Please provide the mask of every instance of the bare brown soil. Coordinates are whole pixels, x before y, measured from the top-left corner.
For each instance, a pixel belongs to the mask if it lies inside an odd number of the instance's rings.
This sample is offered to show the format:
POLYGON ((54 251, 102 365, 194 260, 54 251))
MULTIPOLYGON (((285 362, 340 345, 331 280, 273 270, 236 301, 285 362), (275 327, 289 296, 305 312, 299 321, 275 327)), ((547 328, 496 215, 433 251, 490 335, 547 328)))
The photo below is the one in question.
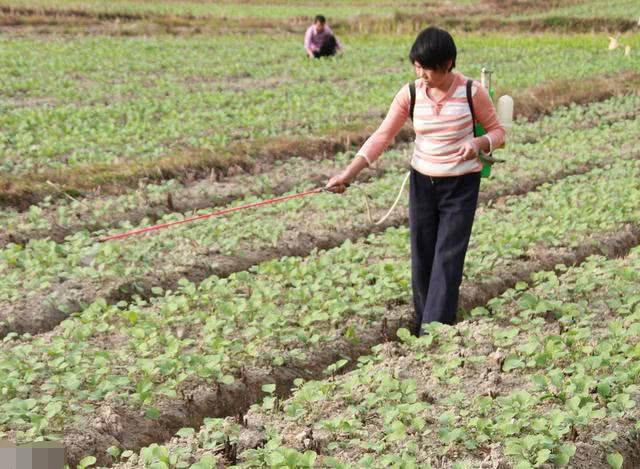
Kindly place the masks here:
POLYGON ((58 104, 58 100, 56 98, 44 97, 3 97, 4 104, 11 108, 29 107, 47 105, 54 106, 58 104))
POLYGON ((637 469, 640 465, 640 440, 633 430, 638 419, 638 411, 633 411, 627 417, 610 421, 602 421, 598 422, 586 432, 580 435, 576 442, 576 452, 571 462, 571 469, 610 469, 611 467, 606 460, 606 455, 616 452, 620 453, 623 457, 622 469, 637 469), (592 436, 607 434, 614 431, 618 436, 610 445, 597 444, 592 440, 592 436))
POLYGON ((617 77, 611 81, 611 77, 594 77, 583 80, 558 80, 533 87, 521 93, 515 93, 508 90, 500 90, 500 94, 517 94, 515 115, 531 120, 542 114, 548 114, 559 107, 572 103, 579 104, 585 104, 604 100, 629 93, 635 93, 640 87, 640 74, 632 70, 620 72, 617 77))
MULTIPOLYGON (((323 378, 322 371, 330 364, 343 357, 355 358, 367 352, 373 345, 394 339, 398 327, 415 328, 413 314, 407 306, 388 307, 388 317, 359 338, 363 341, 356 346, 339 338, 343 334, 337 334, 335 343, 310 352, 308 362, 266 370, 255 370, 248 368, 238 372, 235 383, 229 386, 210 385, 199 381, 187 381, 182 391, 182 398, 169 400, 158 404, 161 414, 159 419, 149 419, 135 410, 114 404, 105 403, 95 417, 80 429, 68 429, 64 441, 69 451, 69 463, 74 464, 84 455, 92 454, 99 458, 97 464, 113 464, 104 451, 111 445, 136 450, 155 442, 168 440, 179 428, 189 426, 198 428, 205 417, 220 416, 232 416, 244 413, 252 403, 259 401, 263 396, 261 384, 276 383, 278 396, 284 397, 289 394, 291 385, 296 377, 311 379, 323 378)), ((590 255, 603 254, 612 257, 625 255, 632 247, 640 244, 640 227, 631 225, 612 233, 603 233, 595 236, 575 250, 551 248, 539 251, 539 255, 495 273, 495 279, 473 287, 464 284, 461 293, 461 309, 467 309, 484 304, 521 280, 528 280, 531 273, 544 270, 553 270, 558 264, 577 265, 590 255)), ((491 382, 483 382, 478 384, 478 389, 484 389, 491 382)))
POLYGON ((88 10, 74 9, 41 8, 21 7, 9 6, 5 5, 0 5, 0 13, 9 17, 22 16, 66 17, 79 18, 89 18, 103 20, 138 20, 143 18, 142 15, 123 13, 93 12, 88 10))

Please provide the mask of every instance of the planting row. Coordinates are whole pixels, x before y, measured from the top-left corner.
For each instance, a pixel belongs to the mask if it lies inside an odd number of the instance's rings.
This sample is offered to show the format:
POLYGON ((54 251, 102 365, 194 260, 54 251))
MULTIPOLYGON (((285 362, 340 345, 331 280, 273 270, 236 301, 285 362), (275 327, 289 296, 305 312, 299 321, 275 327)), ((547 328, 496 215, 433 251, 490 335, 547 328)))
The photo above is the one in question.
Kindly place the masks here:
MULTIPOLYGON (((307 0, 300 2, 281 1, 271 2, 256 1, 244 2, 240 5, 236 2, 226 1, 211 3, 189 0, 178 2, 171 1, 149 2, 141 2, 129 0, 108 1, 100 0, 83 1, 73 0, 52 1, 48 0, 3 0, 2 4, 16 8, 32 8, 36 14, 40 10, 45 10, 51 14, 56 11, 75 11, 98 14, 119 16, 132 20, 158 16, 181 16, 239 18, 264 18, 274 20, 285 17, 291 21, 303 18, 312 22, 317 10, 314 2, 307 0)), ((331 18, 347 18, 361 14, 376 15, 391 15, 397 11, 419 13, 423 8, 411 2, 390 3, 386 0, 352 0, 347 3, 334 0, 323 4, 323 12, 331 18)), ((474 3, 474 0, 456 2, 463 4, 474 3)))
MULTIPOLYGON (((217 206, 223 206, 235 200, 250 196, 273 197, 292 191, 302 191, 310 187, 324 185, 329 177, 353 158, 355 152, 341 152, 330 158, 310 159, 295 157, 266 166, 264 170, 256 169, 224 178, 219 181, 210 178, 184 183, 177 180, 170 180, 164 183, 143 185, 137 189, 118 196, 96 196, 77 199, 68 197, 56 200, 47 199, 23 212, 8 209, 0 211, 0 222, 6 229, 0 236, 0 246, 4 248, 9 243, 26 244, 30 241, 45 237, 61 243, 68 236, 79 231, 93 232, 102 229, 120 227, 125 224, 129 226, 143 226, 169 215, 179 213, 187 215, 203 209, 213 210, 217 206)), ((379 161, 375 172, 369 172, 362 177, 376 177, 387 171, 405 168, 409 157, 405 151, 393 151, 386 154, 384 159, 379 161)))
MULTIPOLYGON (((4 84, 4 101, 12 103, 0 116, 0 164, 8 202, 10 193, 57 192, 45 182, 56 181, 63 190, 84 189, 125 179, 129 185, 138 176, 159 177, 157 168, 170 168, 174 175, 180 168, 227 167, 233 163, 247 163, 266 152, 266 143, 311 136, 330 137, 349 129, 363 131, 378 123, 397 89, 414 76, 406 56, 414 36, 358 35, 343 37, 348 51, 343 60, 307 62, 297 36, 227 35, 214 38, 135 38, 85 37, 43 42, 38 39, 4 40, 0 78, 4 84), (377 71, 363 77, 362 69, 377 71), (103 63, 113 64, 106 73, 103 63)), ((553 80, 586 78, 605 70, 612 74, 637 69, 638 55, 626 56, 607 50, 607 37, 594 35, 523 35, 516 38, 498 34, 478 35, 457 34, 461 72, 478 78, 482 65, 494 69, 497 88, 521 96, 529 87, 553 80)), ((640 47, 637 36, 624 38, 633 48, 640 47)))
MULTIPOLYGON (((28 13, 69 14, 80 17, 93 15, 106 20, 117 18, 126 20, 159 19, 174 20, 176 26, 183 26, 190 19, 220 18, 242 20, 258 19, 268 21, 286 20, 288 25, 296 25, 301 21, 311 21, 315 15, 315 4, 309 1, 299 2, 282 1, 265 3, 260 1, 242 2, 241 6, 231 1, 216 2, 215 4, 191 1, 173 2, 164 1, 151 3, 122 0, 107 2, 103 0, 80 1, 74 0, 53 1, 49 0, 4 0, 0 7, 15 9, 14 14, 28 13)), ((340 20, 341 25, 346 20, 355 20, 362 17, 390 19, 402 15, 450 17, 465 18, 469 20, 495 18, 495 3, 476 0, 460 0, 442 5, 434 4, 417 4, 409 2, 390 3, 382 0, 353 0, 347 3, 334 1, 323 3, 323 13, 333 20, 340 20)), ((549 8, 548 2, 501 5, 501 12, 504 19, 518 20, 526 19, 569 18, 627 19, 637 5, 631 0, 615 0, 605 3, 601 0, 585 0, 562 7, 553 4, 553 8, 549 8)))
POLYGON ((538 12, 532 12, 523 15, 513 14, 512 19, 521 19, 525 18, 529 19, 556 18, 586 18, 591 19, 600 18, 623 19, 632 21, 640 19, 640 13, 637 3, 632 0, 617 0, 613 2, 606 2, 602 0, 588 0, 590 1, 572 2, 567 6, 560 6, 544 13, 538 12))
MULTIPOLYGON (((269 196, 323 182, 327 176, 345 164, 352 154, 339 153, 333 158, 324 158, 311 162, 303 158, 292 158, 280 164, 276 163, 271 169, 253 169, 251 174, 239 174, 215 183, 209 179, 191 183, 181 183, 174 179, 161 184, 149 184, 120 196, 94 196, 80 199, 68 198, 53 200, 49 198, 21 213, 11 209, 0 210, 0 223, 5 229, 0 235, 0 248, 11 242, 24 245, 31 239, 50 237, 59 243, 69 234, 86 229, 90 231, 117 226, 124 221, 144 224, 146 216, 152 221, 175 211, 184 212, 222 204, 247 195, 269 196)), ((532 123, 517 122, 509 137, 508 150, 519 158, 520 144, 542 142, 576 130, 607 126, 617 121, 634 118, 640 111, 640 96, 633 94, 583 106, 574 105, 556 110, 553 115, 544 117, 532 123)), ((380 169, 385 170, 406 164, 407 159, 404 152, 389 152, 379 161, 380 169)), ((521 166, 519 161, 515 161, 516 168, 495 171, 498 179, 521 166)))
POLYGON ((392 342, 374 347, 372 355, 358 358, 358 369, 338 377, 330 377, 344 362, 335 363, 323 381, 296 380, 291 399, 280 400, 270 385, 263 386, 267 397, 239 421, 235 419, 206 419, 202 429, 183 428, 167 446, 151 445, 136 455, 113 448, 114 460, 124 461, 114 467, 206 467, 238 463, 236 467, 324 467, 465 468, 514 467, 520 469, 538 467, 608 468, 635 467, 639 462, 630 442, 640 429, 638 402, 640 395, 637 381, 640 370, 640 249, 636 248, 624 259, 589 258, 585 263, 560 274, 545 271, 534 275, 531 288, 524 282, 471 312, 471 319, 452 327, 432 323, 420 340, 399 329, 400 343, 392 342))
MULTIPOLYGON (((290 372, 294 377, 312 373, 320 358, 342 353, 342 349, 331 347, 341 340, 347 351, 384 327, 388 303, 407 300, 409 291, 408 234, 406 228, 393 228, 379 234, 304 258, 288 257, 258 265, 248 271, 235 273, 224 279, 213 276, 197 285, 182 281, 180 290, 146 302, 108 304, 101 300, 68 319, 50 333, 39 336, 8 334, 0 349, 0 435, 19 442, 39 437, 62 438, 69 444, 91 433, 87 421, 106 412, 134 416, 134 420, 106 420, 109 438, 89 443, 106 450, 115 441, 134 448, 141 442, 132 421, 163 416, 163 422, 147 432, 166 432, 176 421, 178 404, 185 406, 177 413, 190 415, 188 395, 199 389, 208 390, 207 406, 216 404, 216 393, 238 380, 238 386, 258 373, 263 381, 290 372)), ((640 188, 637 184, 640 162, 623 162, 579 176, 571 177, 522 197, 507 198, 504 204, 479 211, 466 264, 466 288, 496 282, 504 274, 508 281, 528 273, 519 273, 523 262, 557 262, 551 253, 601 249, 597 238, 620 231, 624 223, 637 227, 640 220, 640 188)), ((227 412, 235 407, 226 404, 216 412, 227 412)))
MULTIPOLYGON (((33 240, 25 245, 9 244, 0 251, 0 306, 3 331, 47 331, 67 314, 81 309, 101 296, 109 301, 130 298, 137 292, 148 296, 159 291, 150 287, 174 289, 181 276, 196 281, 212 274, 222 275, 241 270, 260 261, 285 255, 303 255, 318 247, 336 246, 346 239, 354 239, 374 230, 366 214, 364 194, 368 194, 368 206, 372 208, 372 219, 376 219, 392 204, 402 177, 399 167, 392 165, 388 171, 342 196, 322 194, 226 216, 181 225, 146 236, 133 237, 120 241, 100 243, 88 232, 77 232, 61 243, 48 240, 33 240)), ((550 119, 535 132, 524 132, 527 139, 541 139, 536 143, 515 144, 504 153, 509 162, 497 167, 494 176, 483 184, 483 201, 502 195, 523 193, 541 183, 620 161, 638 158, 637 150, 625 144, 638 122, 634 120, 625 120, 594 129, 556 131, 555 136, 544 136, 555 120, 550 119)), ((406 222, 404 196, 402 205, 394 214, 390 224, 406 222)), ((161 222, 182 219, 182 213, 163 216, 161 222)), ((233 205, 255 201, 253 196, 236 201, 233 205)), ((570 125, 565 118, 559 117, 555 125, 570 125)), ((120 228, 108 231, 112 233, 132 227, 124 223, 120 228)), ((393 156, 395 162, 407 157, 404 153, 393 156)))

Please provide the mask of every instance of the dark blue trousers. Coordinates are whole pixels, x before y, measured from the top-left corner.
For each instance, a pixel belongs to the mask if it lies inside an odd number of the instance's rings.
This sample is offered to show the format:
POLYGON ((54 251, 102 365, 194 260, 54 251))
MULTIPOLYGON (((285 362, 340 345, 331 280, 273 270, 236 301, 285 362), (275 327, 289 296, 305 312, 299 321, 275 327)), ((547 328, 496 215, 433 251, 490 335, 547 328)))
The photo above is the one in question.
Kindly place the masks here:
POLYGON ((319 51, 314 52, 314 57, 317 58, 328 56, 334 56, 337 52, 337 42, 334 36, 330 36, 326 38, 319 51))
POLYGON ((418 330, 416 335, 420 335, 422 324, 436 321, 442 323, 451 324, 455 322, 465 257, 470 237, 477 204, 480 182, 480 173, 471 173, 460 176, 444 177, 430 177, 411 169, 410 184, 410 203, 409 208, 413 297, 418 330))

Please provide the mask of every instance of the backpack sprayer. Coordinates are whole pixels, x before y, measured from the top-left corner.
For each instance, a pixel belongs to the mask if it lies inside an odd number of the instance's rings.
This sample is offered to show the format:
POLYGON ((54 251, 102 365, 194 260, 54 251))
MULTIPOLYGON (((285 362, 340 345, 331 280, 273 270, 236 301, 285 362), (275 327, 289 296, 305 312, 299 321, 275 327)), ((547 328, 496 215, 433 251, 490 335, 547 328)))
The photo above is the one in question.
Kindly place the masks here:
MULTIPOLYGON (((102 237, 97 240, 101 242, 125 238, 131 236, 150 232, 189 222, 223 215, 232 212, 284 201, 324 192, 329 190, 324 188, 317 188, 310 190, 285 196, 270 199, 235 207, 207 213, 176 221, 156 225, 107 236, 102 237)), ((513 114, 513 99, 507 95, 502 95, 498 101, 497 108, 498 121, 508 130, 512 128, 513 114)), ((477 137, 486 134, 486 130, 475 118, 471 96, 471 80, 467 84, 467 97, 472 115, 474 136, 477 137)), ((400 198, 410 174, 409 171, 405 177, 393 205, 381 219, 374 223, 371 219, 370 212, 366 196, 365 197, 367 212, 370 221, 376 225, 383 223, 394 210, 400 198)), ((478 156, 483 163, 481 177, 490 177, 492 164, 503 160, 493 158, 491 154, 487 155, 482 150, 478 156)), ((494 93, 491 81, 491 71, 482 67, 481 76, 481 84, 486 88, 493 101, 494 93)), ((411 101, 410 114, 412 119, 415 100, 415 88, 413 82, 410 83, 411 101)))
MULTIPOLYGON (((508 95, 502 95, 498 101, 496 113, 499 121, 506 130, 511 130, 513 118, 513 99, 508 95)), ((490 177, 493 163, 505 161, 494 158, 491 154, 487 155, 482 151, 480 151, 479 158, 483 164, 481 172, 481 177, 485 178, 490 177)), ((483 67, 481 71, 481 85, 486 88, 491 99, 494 100, 494 90, 492 86, 491 77, 492 72, 483 67)), ((486 134, 486 131, 481 123, 476 120, 473 111, 473 106, 470 98, 469 101, 474 123, 474 136, 478 137, 486 134)))

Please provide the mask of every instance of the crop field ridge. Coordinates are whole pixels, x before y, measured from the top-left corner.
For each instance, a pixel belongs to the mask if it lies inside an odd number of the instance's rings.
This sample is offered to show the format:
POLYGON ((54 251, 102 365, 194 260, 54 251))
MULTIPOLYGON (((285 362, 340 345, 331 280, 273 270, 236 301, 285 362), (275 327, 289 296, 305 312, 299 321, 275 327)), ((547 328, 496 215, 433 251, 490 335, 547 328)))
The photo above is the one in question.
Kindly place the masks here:
MULTIPOLYGON (((72 313, 79 311, 100 296, 108 302, 131 301, 134 297, 151 298, 153 289, 159 287, 165 290, 175 290, 182 278, 197 283, 211 276, 226 277, 236 272, 244 271, 255 265, 285 256, 306 257, 314 250, 330 249, 375 233, 379 233, 390 227, 408 225, 408 215, 402 210, 397 208, 383 224, 355 223, 342 228, 323 229, 298 235, 283 246, 273 247, 263 245, 260 249, 255 249, 249 254, 236 254, 229 256, 214 252, 204 251, 186 268, 172 270, 165 274, 154 270, 144 276, 131 279, 93 282, 84 278, 82 288, 73 287, 74 282, 60 285, 56 290, 63 295, 56 300, 61 307, 46 304, 41 296, 15 303, 12 308, 16 312, 4 311, 0 316, 4 321, 0 323, 0 338, 11 332, 37 334, 51 330, 72 313), (26 315, 20 312, 29 311, 26 315)), ((511 196, 523 196, 543 185, 560 181, 571 176, 586 174, 595 169, 605 167, 616 161, 617 156, 598 160, 572 168, 534 177, 511 180, 506 185, 480 191, 479 204, 487 204, 511 196)), ((640 159, 640 152, 629 151, 626 159, 640 159)), ((300 217, 309 216, 303 212, 300 217)))
MULTIPOLYGON (((33 229, 13 229, 0 233, 0 249, 10 243, 27 244, 30 240, 47 238, 60 243, 67 237, 79 231, 93 232, 115 227, 126 221, 134 226, 143 221, 154 223, 168 213, 180 213, 187 216, 199 210, 214 210, 249 195, 272 197, 282 196, 305 183, 309 187, 320 187, 334 174, 339 163, 334 160, 324 160, 314 161, 312 167, 308 167, 309 160, 293 158, 287 162, 299 166, 297 173, 304 169, 305 175, 285 174, 288 168, 278 165, 259 172, 260 178, 269 180, 269 184, 261 184, 255 179, 255 175, 244 173, 228 176, 214 182, 209 179, 196 181, 166 192, 166 196, 159 200, 152 200, 126 212, 107 213, 99 221, 88 221, 78 213, 71 226, 62 226, 52 221, 53 226, 49 228, 33 229), (212 185, 223 188, 215 192, 210 189, 212 185)), ((406 165, 406 158, 383 162, 374 172, 363 173, 358 180, 364 182, 384 174, 390 169, 398 170, 406 165)), ((110 200, 117 204, 117 197, 80 198, 77 203, 86 207, 94 201, 110 200)), ((42 217, 55 220, 57 205, 43 210, 42 217)), ((346 152, 350 156, 354 156, 354 152, 346 152)), ((23 217, 28 219, 28 213, 23 217)))
MULTIPOLYGON (((150 419, 138 411, 104 404, 91 423, 67 434, 63 440, 69 451, 69 462, 74 465, 85 455, 92 454, 98 458, 98 464, 109 465, 110 457, 105 454, 106 449, 114 445, 136 451, 154 442, 167 441, 179 428, 200 426, 206 417, 235 416, 242 422, 242 414, 253 404, 259 402, 264 395, 260 387, 265 384, 275 384, 278 394, 282 398, 286 397, 295 378, 322 379, 324 369, 339 359, 348 358, 353 363, 357 357, 366 354, 371 347, 389 340, 397 340, 396 331, 401 327, 410 329, 415 327, 413 311, 407 306, 388 304, 387 310, 388 319, 382 322, 380 327, 360 337, 361 341, 357 346, 347 340, 341 339, 336 343, 324 344, 321 350, 314 350, 309 361, 292 367, 286 366, 269 374, 257 370, 245 369, 233 385, 218 384, 215 388, 200 383, 184 382, 183 398, 160 403, 156 407, 162 412, 158 418, 150 419)), ((577 266, 591 255, 603 255, 610 258, 623 257, 634 247, 640 245, 640 225, 628 225, 614 232, 597 234, 588 242, 575 249, 553 249, 541 250, 536 258, 524 261, 512 268, 496 272, 493 279, 485 283, 471 286, 463 282, 460 299, 460 309, 467 311, 482 305, 522 281, 528 281, 532 273, 554 270, 558 265, 577 266)), ((348 371, 347 367, 335 373, 348 371)))
POLYGON ((95 12, 79 9, 68 9, 48 8, 44 7, 40 8, 18 7, 7 5, 0 5, 0 13, 9 16, 40 16, 49 17, 48 20, 51 21, 51 17, 89 18, 93 19, 113 21, 114 20, 127 21, 142 20, 146 15, 128 13, 108 12, 95 12))
POLYGON ((542 32, 561 32, 570 33, 587 32, 632 31, 636 30, 638 26, 636 21, 625 19, 601 18, 561 17, 551 17, 541 19, 501 20, 492 19, 466 20, 462 20, 458 18, 452 18, 445 20, 446 27, 455 28, 466 28, 471 27, 475 28, 516 33, 525 31, 542 32))
MULTIPOLYGON (((33 174, 15 175, 0 174, 0 207, 11 207, 23 211, 49 197, 55 199, 69 195, 79 198, 98 189, 105 194, 120 194, 129 191, 143 180, 149 183, 184 177, 206 179, 215 174, 217 179, 225 178, 230 168, 239 169, 250 174, 273 167, 274 162, 296 157, 312 159, 334 157, 337 153, 351 150, 364 142, 375 128, 372 122, 359 130, 335 132, 330 136, 272 138, 261 141, 246 141, 227 147, 224 153, 189 149, 176 151, 172 154, 150 159, 141 158, 133 162, 127 161, 107 164, 87 163, 64 169, 47 170, 33 174), (245 155, 258 155, 257 161, 245 155)), ((577 82, 571 79, 549 81, 523 91, 499 90, 499 94, 510 93, 517 104, 515 110, 516 116, 533 121, 541 116, 550 114, 561 106, 573 103, 593 103, 635 92, 640 81, 640 72, 628 70, 611 76, 594 78, 577 82)), ((406 125, 395 138, 396 145, 414 140, 414 131, 406 125)))
MULTIPOLYGON (((278 163, 260 164, 248 173, 238 168, 241 173, 218 178, 214 183, 211 178, 181 184, 173 180, 160 185, 148 185, 118 196, 89 196, 79 199, 69 197, 38 205, 37 217, 33 207, 28 211, 0 216, 0 221, 7 227, 0 235, 0 249, 10 243, 27 244, 29 240, 48 238, 61 244, 66 237, 83 230, 93 232, 128 222, 134 226, 144 220, 153 223, 168 213, 188 213, 207 208, 212 210, 247 195, 278 196, 302 186, 322 185, 333 174, 340 165, 346 164, 354 152, 346 152, 331 159, 316 159, 311 167, 305 158, 294 157, 278 163), (120 207, 118 211, 99 209, 107 206, 120 207), (50 221, 43 225, 42 220, 50 221)), ((620 109, 614 106, 609 111, 598 114, 598 123, 600 127, 635 118, 636 113, 632 108, 620 109)), ((542 87, 531 90, 526 100, 518 104, 524 109, 529 109, 524 115, 533 115, 540 102, 547 100, 541 94, 560 95, 564 92, 560 89, 552 91, 542 87)), ((405 166, 409 155, 397 156, 396 152, 388 151, 380 161, 375 174, 380 176, 390 169, 397 169, 405 166)), ((582 119, 571 125, 574 130, 587 129, 594 125, 593 119, 582 119)), ((359 178, 360 182, 368 181, 372 176, 372 172, 364 172, 359 178)), ((531 143, 531 137, 520 137, 510 138, 510 144, 518 143, 521 138, 531 143)), ((397 149, 410 148, 407 144, 400 142, 394 145, 397 149)), ((585 103, 582 105, 591 108, 594 103, 585 103)), ((535 120, 539 120, 544 115, 538 114, 535 120)))
MULTIPOLYGON (((171 155, 148 160, 110 164, 110 165, 97 164, 81 165, 65 170, 50 171, 26 176, 12 177, 0 174, 0 206, 11 207, 24 210, 48 197, 61 198, 66 193, 80 198, 84 192, 92 191, 99 187, 101 192, 107 194, 118 194, 138 185, 141 178, 150 183, 183 177, 185 173, 191 178, 210 178, 213 173, 217 180, 227 177, 231 169, 235 170, 239 169, 249 174, 272 167, 275 162, 286 160, 293 157, 302 157, 312 161, 318 158, 328 158, 362 144, 370 135, 374 129, 369 127, 358 131, 336 132, 338 136, 309 138, 281 138, 259 143, 251 141, 241 143, 225 150, 228 154, 223 156, 217 153, 188 150, 177 151, 171 155), (240 155, 258 155, 259 163, 240 155)), ((396 143, 407 143, 414 139, 414 131, 406 125, 396 137, 396 143)))

